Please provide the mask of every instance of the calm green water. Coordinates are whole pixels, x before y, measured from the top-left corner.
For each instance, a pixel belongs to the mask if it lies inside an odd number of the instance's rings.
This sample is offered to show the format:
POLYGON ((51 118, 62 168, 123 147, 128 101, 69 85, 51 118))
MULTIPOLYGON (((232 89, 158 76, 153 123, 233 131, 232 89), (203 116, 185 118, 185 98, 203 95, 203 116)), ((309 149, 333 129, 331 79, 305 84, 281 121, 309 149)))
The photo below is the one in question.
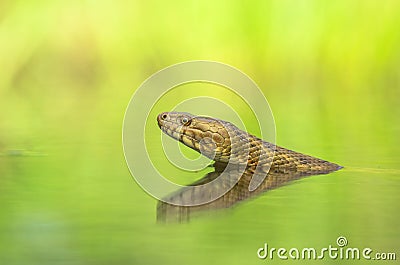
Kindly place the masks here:
MULTIPOLYGON (((369 247, 377 251, 395 252, 400 248, 398 221, 399 217, 400 181, 399 151, 398 146, 381 144, 388 139, 373 131, 362 136, 372 141, 367 145, 352 144, 342 139, 327 141, 319 135, 325 124, 318 130, 318 123, 314 123, 308 134, 297 134, 289 127, 279 128, 279 118, 277 118, 279 140, 286 141, 282 135, 291 135, 290 148, 304 151, 340 164, 346 168, 332 174, 308 177, 241 203, 229 209, 211 212, 192 219, 188 224, 156 224, 156 200, 143 191, 133 180, 125 164, 120 141, 120 126, 110 126, 108 130, 99 130, 101 123, 97 121, 84 127, 87 131, 82 139, 72 131, 55 136, 39 151, 45 155, 27 156, 0 156, 1 170, 0 190, 1 216, 0 254, 3 264, 215 264, 219 263, 238 264, 257 264, 270 261, 262 261, 257 258, 255 251, 265 243, 275 247, 310 247, 321 248, 330 244, 334 245, 338 236, 346 236, 351 247, 369 247)), ((344 127, 332 134, 333 138, 348 129, 344 127)), ((382 129, 389 133, 399 129, 394 126, 382 129)), ((336 262, 324 259, 324 263, 336 262)), ((275 262, 289 262, 276 259, 275 262)))

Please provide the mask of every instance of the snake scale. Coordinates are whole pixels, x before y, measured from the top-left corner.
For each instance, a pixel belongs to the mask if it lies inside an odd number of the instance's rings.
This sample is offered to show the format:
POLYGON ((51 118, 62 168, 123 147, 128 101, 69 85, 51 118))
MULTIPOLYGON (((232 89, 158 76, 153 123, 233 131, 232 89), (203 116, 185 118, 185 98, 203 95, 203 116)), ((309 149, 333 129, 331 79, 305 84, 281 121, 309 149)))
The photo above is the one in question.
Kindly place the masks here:
POLYGON ((229 122, 209 117, 196 116, 189 113, 179 112, 163 112, 157 116, 158 124, 161 130, 168 135, 213 160, 222 163, 246 164, 247 168, 251 169, 258 166, 267 173, 271 170, 275 172, 284 172, 288 171, 305 172, 312 174, 325 174, 342 168, 341 166, 321 159, 290 150, 270 143, 239 129, 239 128, 229 122))

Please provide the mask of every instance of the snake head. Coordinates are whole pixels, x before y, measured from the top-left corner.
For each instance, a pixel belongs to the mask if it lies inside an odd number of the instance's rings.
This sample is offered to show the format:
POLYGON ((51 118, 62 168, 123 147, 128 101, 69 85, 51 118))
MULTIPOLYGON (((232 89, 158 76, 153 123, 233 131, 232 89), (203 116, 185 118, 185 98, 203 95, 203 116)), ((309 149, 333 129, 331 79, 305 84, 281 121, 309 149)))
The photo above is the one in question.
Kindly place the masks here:
MULTIPOLYGON (((231 123, 209 117, 197 116, 183 112, 163 112, 157 116, 158 125, 162 131, 171 137, 181 142, 187 146, 199 152, 214 161, 227 163, 229 161, 232 147, 232 143, 231 138, 235 137, 237 139, 239 130, 231 123)), ((247 162, 247 157, 243 157, 243 162, 247 162)))

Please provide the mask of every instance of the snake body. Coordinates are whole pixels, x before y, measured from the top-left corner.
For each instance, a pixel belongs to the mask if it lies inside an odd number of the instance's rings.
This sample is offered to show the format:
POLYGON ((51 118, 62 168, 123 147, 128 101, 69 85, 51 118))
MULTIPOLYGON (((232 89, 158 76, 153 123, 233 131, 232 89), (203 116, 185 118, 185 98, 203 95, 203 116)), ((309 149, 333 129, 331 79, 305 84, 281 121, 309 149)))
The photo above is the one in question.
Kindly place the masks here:
POLYGON ((342 168, 341 166, 324 160, 287 149, 265 141, 240 129, 233 124, 229 122, 214 118, 193 115, 189 113, 181 112, 163 112, 157 116, 158 125, 163 132, 187 146, 199 152, 218 163, 245 164, 249 170, 254 170, 254 168, 259 168, 267 173, 271 170, 276 173, 289 171, 296 172, 303 172, 309 174, 325 174, 342 168))

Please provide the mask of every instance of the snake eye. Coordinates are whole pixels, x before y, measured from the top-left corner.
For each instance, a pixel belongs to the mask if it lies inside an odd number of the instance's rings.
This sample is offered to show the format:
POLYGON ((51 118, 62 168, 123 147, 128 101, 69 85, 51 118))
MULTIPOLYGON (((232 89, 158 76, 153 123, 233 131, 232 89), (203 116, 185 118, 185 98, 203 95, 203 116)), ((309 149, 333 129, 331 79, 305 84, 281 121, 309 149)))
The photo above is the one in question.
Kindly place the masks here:
POLYGON ((165 113, 164 114, 163 113, 161 117, 163 120, 167 119, 167 114, 165 113))
POLYGON ((188 117, 183 117, 181 120, 182 124, 187 126, 188 125, 191 123, 191 119, 187 118, 188 117))

